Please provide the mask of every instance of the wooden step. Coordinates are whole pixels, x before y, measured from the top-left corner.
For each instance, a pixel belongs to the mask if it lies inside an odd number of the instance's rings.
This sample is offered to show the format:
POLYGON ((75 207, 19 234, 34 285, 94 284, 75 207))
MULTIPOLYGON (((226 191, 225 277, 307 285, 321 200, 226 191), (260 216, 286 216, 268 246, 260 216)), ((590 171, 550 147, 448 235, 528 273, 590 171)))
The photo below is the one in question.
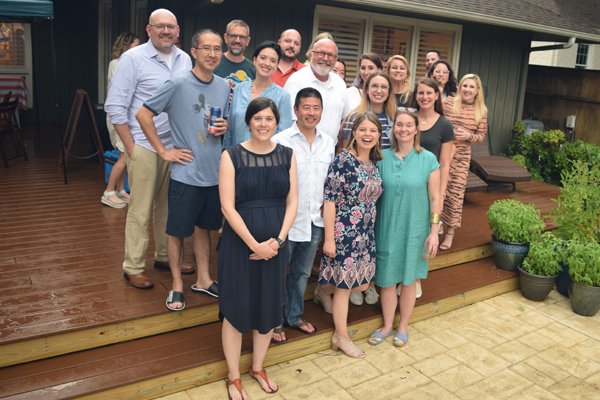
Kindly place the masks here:
MULTIPOLYGON (((64 399, 80 397, 95 399, 135 398, 144 399, 154 398, 225 378, 228 373, 221 346, 221 324, 218 322, 65 355, 0 369, 0 397, 10 399, 64 399)), ((411 323, 425 319, 519 288, 516 273, 500 270, 495 267, 491 258, 434 271, 422 283, 424 295, 417 302, 411 318, 411 323)), ((311 337, 290 329, 286 330, 288 343, 270 347, 264 365, 275 364, 329 348, 333 327, 332 317, 312 302, 305 302, 305 318, 318 327, 318 333, 311 337)), ((382 325, 381 308, 379 303, 373 306, 349 307, 348 326, 354 339, 365 338, 382 325)), ((241 366, 243 372, 248 370, 251 359, 251 335, 244 335, 241 366)), ((169 313, 176 320, 182 313, 169 313)))

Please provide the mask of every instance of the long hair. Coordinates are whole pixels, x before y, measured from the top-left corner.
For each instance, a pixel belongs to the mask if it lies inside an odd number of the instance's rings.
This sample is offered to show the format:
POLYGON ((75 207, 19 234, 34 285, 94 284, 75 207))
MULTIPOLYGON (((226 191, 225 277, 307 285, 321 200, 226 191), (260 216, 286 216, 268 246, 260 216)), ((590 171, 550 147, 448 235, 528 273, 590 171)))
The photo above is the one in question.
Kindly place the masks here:
POLYGON ((453 96, 457 93, 457 85, 453 70, 451 66, 448 62, 443 60, 439 60, 434 63, 429 71, 426 76, 433 79, 433 74, 436 68, 439 64, 443 64, 447 67, 449 72, 448 76, 448 80, 444 86, 444 90, 443 91, 448 97, 453 96))
POLYGON ((363 121, 367 120, 375 124, 377 128, 379 133, 379 137, 377 143, 370 151, 369 157, 371 161, 378 161, 383 159, 381 151, 381 147, 382 127, 381 123, 378 118, 374 113, 366 111, 356 114, 350 135, 348 144, 344 150, 353 150, 358 153, 356 140, 355 139, 355 132, 360 125, 363 121))
POLYGON ((404 90, 400 97, 401 102, 406 102, 412 92, 411 87, 411 75, 408 60, 404 57, 400 55, 395 55, 388 59, 386 70, 387 74, 390 75, 391 66, 393 62, 397 60, 402 62, 406 69, 407 78, 405 79, 404 86, 404 90))
POLYGON ((306 53, 306 58, 309 59, 310 54, 316 42, 322 39, 329 39, 333 41, 334 41, 334 39, 332 35, 328 32, 323 32, 314 37, 306 53))
POLYGON ((420 146, 420 141, 421 133, 419 125, 418 117, 416 113, 407 110, 398 111, 395 115, 394 120, 394 127, 392 131, 392 135, 391 140, 392 146, 394 149, 398 149, 398 141, 394 132, 397 118, 401 115, 408 115, 414 119, 415 124, 417 132, 414 139, 414 149, 417 154, 421 152, 424 148, 420 146))
POLYGON ((487 112, 487 107, 485 106, 484 95, 481 81, 477 74, 466 74, 460 81, 458 91, 456 96, 453 100, 454 102, 452 110, 452 114, 458 114, 460 111, 462 100, 462 94, 461 89, 463 84, 465 80, 470 79, 474 80, 476 83, 478 93, 475 98, 474 108, 475 120, 478 125, 483 118, 483 117, 487 112))
POLYGON ((415 94, 412 99, 411 103, 411 107, 418 109, 419 111, 420 107, 417 101, 417 97, 418 85, 422 84, 427 86, 434 90, 438 94, 438 98, 435 102, 434 107, 434 111, 443 116, 444 114, 442 98, 437 81, 431 78, 422 78, 415 83, 414 92, 415 94))
POLYGON ((363 60, 367 60, 372 62, 376 66, 378 70, 382 70, 383 68, 382 62, 380 56, 375 53, 365 53, 360 57, 359 62, 359 70, 358 75, 359 73, 360 80, 357 86, 356 87, 361 90, 364 89, 364 82, 361 74, 360 73, 360 67, 363 60))
POLYGON ((140 38, 136 34, 129 32, 124 32, 118 36, 113 46, 111 56, 111 60, 117 59, 127 50, 128 50, 131 45, 135 40, 140 38))

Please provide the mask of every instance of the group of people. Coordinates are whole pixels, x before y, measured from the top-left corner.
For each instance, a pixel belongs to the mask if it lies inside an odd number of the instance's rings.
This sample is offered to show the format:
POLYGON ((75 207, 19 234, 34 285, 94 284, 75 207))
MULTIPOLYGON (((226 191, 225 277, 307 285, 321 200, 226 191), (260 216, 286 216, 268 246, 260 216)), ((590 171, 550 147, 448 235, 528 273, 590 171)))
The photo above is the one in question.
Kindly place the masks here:
POLYGON ((125 198, 121 168, 103 196, 103 204, 120 207, 127 200, 124 278, 137 289, 154 286, 145 269, 151 216, 155 241, 154 268, 171 270, 174 282, 166 300, 166 308, 177 312, 185 308, 181 274, 198 274, 190 290, 218 298, 223 348, 229 370, 227 388, 230 399, 245 399, 239 371, 242 335, 252 331, 254 348, 250 374, 268 394, 279 388, 262 370, 269 342, 285 343, 285 326, 313 336, 318 328, 304 319, 304 296, 317 250, 323 238, 323 252, 314 300, 332 314, 335 326, 331 347, 355 358, 366 355, 351 341, 347 328, 348 305, 354 296, 371 304, 378 299, 375 283, 380 289, 384 324, 368 338, 374 346, 393 333, 395 307, 400 306, 401 318, 393 342, 400 347, 408 342, 408 323, 417 295, 416 280, 427 278, 428 260, 437 254, 441 219, 448 227, 441 249, 450 249, 455 228, 459 227, 470 154, 470 143, 481 141, 486 130, 486 113, 479 77, 468 74, 456 85, 449 63, 433 59, 429 73, 411 88, 408 60, 399 55, 383 58, 371 52, 362 56, 356 86, 346 89, 344 66, 333 38, 327 32, 316 37, 308 48, 308 66, 297 61, 301 46, 301 35, 293 29, 284 31, 278 41, 265 41, 256 47, 251 61, 243 56, 251 40, 249 26, 239 19, 228 23, 225 35, 205 28, 192 35, 190 56, 174 45, 180 36, 176 16, 164 8, 150 14, 146 43, 135 47, 135 38, 121 39, 105 108, 115 133, 111 139, 125 160, 131 193, 125 198), (216 282, 209 276, 210 232, 222 229, 216 282), (195 265, 184 263, 184 238, 192 236, 195 265))

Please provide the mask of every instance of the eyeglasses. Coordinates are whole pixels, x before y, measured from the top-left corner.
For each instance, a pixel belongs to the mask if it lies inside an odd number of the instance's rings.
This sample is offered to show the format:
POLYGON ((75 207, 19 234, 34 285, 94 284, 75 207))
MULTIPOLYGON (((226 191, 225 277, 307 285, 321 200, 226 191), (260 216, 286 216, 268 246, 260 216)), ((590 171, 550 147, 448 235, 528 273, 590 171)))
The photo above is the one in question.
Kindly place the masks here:
POLYGON ((404 111, 408 112, 409 113, 414 116, 417 116, 417 110, 416 108, 398 107, 397 106, 397 111, 401 112, 404 111))
POLYGON ((209 54, 212 51, 214 51, 215 55, 218 55, 222 53, 222 48, 220 47, 216 47, 212 48, 209 46, 204 46, 200 47, 194 47, 198 50, 199 50, 205 54, 209 54))
POLYGON ((231 34, 227 34, 228 37, 234 40, 238 39, 239 38, 240 40, 244 40, 248 38, 248 36, 246 35, 231 34))
POLYGON ((381 89, 382 91, 386 91, 390 88, 389 87, 388 85, 382 85, 373 84, 369 85, 369 88, 376 91, 377 90, 381 89))
POLYGON ((322 58, 326 57, 330 60, 332 61, 336 59, 337 59, 338 56, 334 54, 327 53, 319 51, 311 51, 311 53, 315 54, 317 57, 322 58))
POLYGON ((447 74, 445 75, 449 74, 450 71, 448 70, 443 71, 438 69, 437 69, 433 72, 440 74, 440 73, 443 74, 447 74))
POLYGON ((155 25, 149 24, 149 26, 154 27, 155 27, 157 30, 162 31, 166 28, 165 27, 170 31, 174 31, 178 26, 179 25, 172 25, 154 24, 155 25))

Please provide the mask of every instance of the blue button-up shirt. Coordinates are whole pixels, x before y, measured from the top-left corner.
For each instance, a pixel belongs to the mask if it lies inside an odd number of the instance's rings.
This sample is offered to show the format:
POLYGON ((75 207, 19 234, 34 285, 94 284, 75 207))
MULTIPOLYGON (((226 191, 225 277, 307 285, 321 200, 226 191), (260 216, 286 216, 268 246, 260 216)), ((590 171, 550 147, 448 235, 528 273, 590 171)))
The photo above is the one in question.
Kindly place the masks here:
MULTIPOLYGON (((118 64, 110 85, 108 96, 105 103, 105 109, 113 125, 120 124, 128 124, 133 139, 136 144, 154 152, 156 152, 147 140, 135 116, 145 101, 157 92, 167 80, 174 76, 192 70, 192 63, 190 57, 183 51, 173 46, 171 68, 158 56, 158 52, 149 39, 146 44, 135 47, 123 53, 119 60, 118 64)), ((168 149, 172 148, 170 129, 167 114, 163 113, 153 118, 158 135, 164 146, 168 149)))
MULTIPOLYGON (((236 85, 234 90, 229 115, 229 128, 224 136, 223 147, 226 148, 233 146, 248 140, 253 136, 245 121, 245 115, 249 104, 252 100, 252 94, 251 92, 252 82, 245 81, 236 85)), ((276 134, 292 126, 292 107, 289 93, 277 85, 273 83, 257 97, 266 97, 274 101, 280 114, 280 121, 275 133, 276 134)))

